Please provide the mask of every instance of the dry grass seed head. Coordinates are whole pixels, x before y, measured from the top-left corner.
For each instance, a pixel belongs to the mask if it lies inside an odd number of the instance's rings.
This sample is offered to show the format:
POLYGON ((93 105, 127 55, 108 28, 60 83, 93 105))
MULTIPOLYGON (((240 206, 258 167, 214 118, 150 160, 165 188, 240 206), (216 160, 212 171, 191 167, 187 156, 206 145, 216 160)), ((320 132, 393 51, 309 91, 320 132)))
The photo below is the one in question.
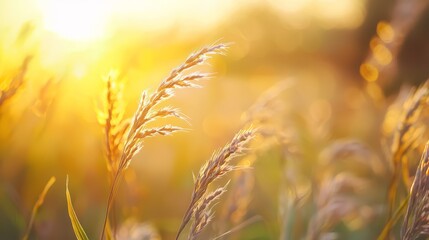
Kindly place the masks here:
POLYGON ((393 138, 393 142, 391 150, 393 163, 393 175, 388 192, 388 200, 389 212, 388 210, 389 220, 392 215, 395 207, 395 203, 397 199, 397 188, 401 178, 407 188, 411 185, 409 178, 408 160, 406 155, 411 149, 415 147, 424 130, 425 129, 417 124, 420 114, 427 103, 429 94, 429 81, 426 81, 423 85, 413 92, 404 104, 402 114, 399 120, 398 125, 393 138))
POLYGON ((317 211, 315 215, 311 218, 309 227, 307 233, 307 239, 318 239, 332 227, 349 216, 356 215, 359 207, 358 199, 355 195, 359 193, 366 185, 366 182, 362 179, 346 173, 336 175, 335 177, 323 181, 317 194, 315 200, 317 211))
MULTIPOLYGON (((244 153, 246 144, 255 136, 255 130, 250 128, 250 129, 241 130, 236 134, 232 140, 219 151, 215 152, 212 156, 201 168, 198 175, 194 180, 194 189, 192 194, 191 201, 186 211, 176 237, 177 240, 186 225, 187 226, 193 215, 197 221, 209 220, 209 218, 207 218, 202 215, 194 215, 201 212, 197 209, 203 209, 202 206, 209 200, 208 196, 212 196, 212 194, 207 194, 208 186, 214 181, 220 178, 227 173, 233 170, 239 169, 241 167, 230 164, 233 159, 244 153), (201 218, 198 220, 197 217, 201 218)), ((219 191, 224 192, 223 188, 218 188, 215 192, 219 191)))
POLYGON ((428 216, 429 210, 429 142, 428 142, 422 155, 411 189, 410 197, 407 210, 401 231, 402 239, 407 240, 417 239, 422 236, 429 237, 429 220, 428 216))
POLYGON ((401 161, 401 159, 407 152, 410 148, 418 139, 420 131, 415 126, 417 122, 421 112, 426 103, 428 99, 429 93, 429 82, 427 82, 420 87, 412 94, 410 96, 404 104, 403 111, 398 123, 397 129, 394 136, 392 147, 392 151, 395 155, 394 161, 401 161))
POLYGON ((225 174, 241 167, 235 166, 230 164, 231 160, 239 156, 246 150, 244 147, 253 137, 255 133, 255 131, 251 129, 243 130, 234 136, 233 140, 222 149, 214 153, 210 160, 205 163, 201 169, 195 183, 194 193, 197 199, 198 199, 204 194, 207 189, 208 185, 215 180, 221 177, 225 174))
POLYGON ((184 118, 177 109, 169 108, 165 108, 158 110, 154 110, 154 107, 158 105, 159 103, 168 99, 174 95, 174 90, 181 88, 191 88, 200 87, 195 83, 199 80, 208 76, 208 74, 198 73, 185 74, 184 72, 205 62, 211 55, 224 53, 228 45, 221 44, 205 47, 189 56, 183 64, 173 70, 159 85, 155 92, 150 95, 146 92, 143 92, 136 112, 132 120, 131 126, 126 140, 124 150, 120 162, 119 169, 127 169, 132 158, 139 152, 142 147, 144 138, 156 135, 166 135, 182 129, 178 127, 166 126, 159 128, 144 129, 147 123, 157 118, 172 116, 178 117, 184 119, 184 118))
POLYGON ((192 240, 196 238, 201 232, 210 222, 213 218, 211 209, 209 209, 210 205, 212 205, 216 200, 220 198, 220 196, 226 192, 226 190, 228 183, 225 186, 221 187, 210 193, 205 195, 193 210, 194 222, 192 223, 188 239, 192 240))
POLYGON ((25 77, 28 70, 28 67, 30 62, 32 58, 30 57, 26 57, 23 61, 20 68, 18 72, 12 79, 8 86, 5 86, 5 89, 0 91, 0 106, 1 106, 7 101, 13 97, 22 86, 24 83, 25 77))
MULTIPOLYGON (((227 44, 219 44, 206 47, 190 55, 183 64, 176 68, 163 80, 152 94, 148 94, 145 90, 142 94, 136 111, 127 130, 126 138, 124 139, 120 159, 115 170, 112 184, 109 195, 105 219, 103 229, 101 235, 101 239, 103 239, 107 224, 111 205, 116 194, 118 186, 122 176, 123 172, 127 169, 133 158, 143 147, 143 140, 148 137, 159 135, 168 135, 177 131, 182 130, 182 128, 169 125, 158 127, 146 127, 147 123, 161 117, 177 117, 185 119, 176 109, 168 108, 154 109, 158 104, 170 98, 174 95, 174 90, 182 88, 191 88, 200 87, 195 83, 199 80, 208 76, 208 74, 200 73, 196 73, 186 74, 185 71, 190 70, 194 67, 203 64, 211 55, 218 54, 222 54, 227 48, 227 44)), ((107 140, 108 149, 111 149, 110 142, 111 141, 107 140)), ((109 99, 109 93, 107 93, 107 99, 109 99)), ((112 110, 110 115, 114 115, 112 110)), ((106 111, 109 112, 109 106, 106 111)), ((105 138, 109 139, 109 135, 105 138)))
POLYGON ((112 71, 103 79, 106 84, 106 88, 102 99, 103 109, 99 110, 98 117, 99 123, 103 126, 105 135, 107 160, 107 167, 112 176, 117 171, 119 159, 123 146, 124 135, 129 127, 129 121, 124 120, 124 105, 122 97, 123 91, 123 86, 122 82, 119 82, 115 73, 112 71))

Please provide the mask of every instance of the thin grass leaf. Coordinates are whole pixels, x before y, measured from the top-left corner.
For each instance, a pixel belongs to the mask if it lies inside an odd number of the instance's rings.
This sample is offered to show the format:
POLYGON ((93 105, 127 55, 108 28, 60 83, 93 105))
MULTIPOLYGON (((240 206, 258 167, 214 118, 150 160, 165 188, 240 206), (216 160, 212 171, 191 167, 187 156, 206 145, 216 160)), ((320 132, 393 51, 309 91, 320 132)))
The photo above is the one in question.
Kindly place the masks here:
POLYGON ((106 240, 113 240, 115 239, 114 236, 112 228, 109 220, 108 220, 106 228, 106 240))
POLYGON ((67 175, 66 182, 66 192, 67 204, 68 212, 72 225, 75 235, 78 240, 89 240, 89 239, 78 219, 73 207, 71 198, 68 186, 69 179, 67 175))
POLYGON ((240 230, 241 230, 246 227, 252 224, 261 220, 262 220, 262 217, 260 216, 254 216, 244 221, 235 227, 231 229, 216 237, 212 238, 212 240, 215 240, 223 238, 240 230))
POLYGON ((409 195, 401 204, 400 206, 395 212, 388 220, 377 240, 383 240, 388 239, 389 234, 391 231, 391 230, 405 212, 407 206, 409 201, 409 195))
POLYGON ((37 214, 38 210, 42 205, 46 196, 46 195, 54 183, 55 183, 56 179, 53 175, 48 181, 35 204, 33 207, 31 217, 27 228, 25 234, 23 238, 23 240, 27 240, 30 234, 35 218, 36 214, 37 214))

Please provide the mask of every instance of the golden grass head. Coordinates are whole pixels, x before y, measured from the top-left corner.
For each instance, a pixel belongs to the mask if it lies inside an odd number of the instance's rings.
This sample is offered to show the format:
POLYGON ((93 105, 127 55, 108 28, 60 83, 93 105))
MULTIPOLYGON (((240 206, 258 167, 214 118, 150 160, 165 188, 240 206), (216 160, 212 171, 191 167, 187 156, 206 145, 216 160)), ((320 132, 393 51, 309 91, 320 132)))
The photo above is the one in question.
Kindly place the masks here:
POLYGON ((158 104, 170 98, 174 95, 174 90, 182 88, 195 88, 200 86, 195 82, 209 76, 209 74, 203 73, 194 73, 186 74, 185 71, 190 70, 194 67, 203 64, 211 55, 223 53, 227 48, 227 44, 219 44, 205 47, 189 56, 182 65, 172 70, 168 76, 163 80, 152 94, 145 92, 142 93, 138 107, 135 113, 125 142, 124 149, 120 162, 119 169, 126 169, 129 165, 132 159, 142 148, 144 138, 157 135, 168 135, 177 131, 182 130, 182 128, 168 125, 157 128, 145 128, 148 123, 159 118, 170 117, 176 117, 182 119, 186 118, 176 109, 168 107, 167 108, 155 109, 158 104))
POLYGON ((188 239, 192 240, 197 238, 197 237, 206 226, 210 223, 213 218, 213 215, 211 210, 209 207, 225 193, 228 183, 225 186, 217 188, 216 190, 205 196, 197 203, 193 212, 194 222, 192 223, 188 239))
POLYGON ((103 127, 105 135, 107 162, 107 167, 110 172, 115 173, 117 169, 120 156, 123 146, 124 136, 129 126, 129 121, 124 119, 124 105, 122 97, 123 91, 123 83, 117 79, 117 72, 112 70, 108 75, 103 78, 106 86, 102 99, 102 108, 98 112, 98 120, 101 126, 103 127))
POLYGON ((409 98, 405 102, 403 107, 403 111, 398 123, 396 132, 395 133, 392 146, 392 152, 394 155, 394 161, 401 161, 401 159, 406 153, 415 143, 419 138, 421 134, 421 129, 415 126, 424 107, 427 103, 429 95, 429 81, 410 94, 409 98))
POLYGON ((423 236, 429 236, 429 219, 427 215, 429 208, 429 141, 426 146, 420 161, 411 189, 410 197, 408 207, 402 227, 401 233, 402 237, 401 239, 407 240, 418 239, 423 236))
POLYGON ((410 95, 404 104, 403 110, 397 126, 397 129, 393 137, 393 141, 391 150, 393 166, 393 176, 389 188, 388 193, 389 219, 392 214, 395 206, 397 191, 401 178, 407 189, 411 186, 409 174, 407 154, 411 149, 415 148, 425 129, 417 123, 422 111, 427 104, 429 93, 429 80, 423 84, 423 85, 413 92, 410 95))
POLYGON ((197 177, 194 180, 194 188, 191 201, 185 214, 176 237, 177 240, 186 225, 188 224, 192 217, 194 217, 194 222, 191 227, 191 231, 189 235, 189 239, 194 239, 193 236, 197 236, 201 231, 211 220, 210 213, 207 209, 210 204, 226 191, 226 186, 217 188, 214 192, 208 193, 209 185, 227 173, 234 170, 242 168, 231 163, 232 160, 244 153, 246 149, 245 147, 255 135, 256 131, 250 128, 239 131, 228 144, 227 144, 220 150, 214 153, 210 159, 202 166, 197 177))
POLYGON ((2 90, 0 90, 0 106, 2 106, 5 102, 9 100, 15 96, 18 90, 23 86, 28 69, 30 63, 32 58, 30 57, 26 57, 23 61, 19 70, 17 74, 15 75, 7 86, 4 86, 2 90))
POLYGON ((203 64, 211 55, 218 54, 222 54, 227 48, 227 44, 219 44, 206 47, 192 54, 178 67, 172 70, 168 76, 160 83, 155 91, 150 94, 145 91, 142 94, 136 111, 131 121, 130 125, 125 128, 121 128, 120 135, 113 132, 123 117, 115 111, 120 96, 116 90, 114 82, 110 81, 111 77, 108 77, 107 81, 106 102, 104 123, 106 136, 106 144, 108 151, 108 165, 113 170, 112 185, 110 190, 103 230, 101 234, 101 239, 104 239, 104 235, 108 221, 111 205, 115 196, 118 186, 120 180, 124 171, 128 168, 134 156, 139 153, 143 146, 143 142, 146 138, 159 135, 165 136, 184 129, 178 126, 166 125, 158 127, 148 127, 147 124, 160 118, 173 117, 185 120, 187 118, 176 109, 170 107, 156 108, 160 103, 174 96, 174 90, 182 88, 196 88, 200 86, 195 82, 209 76, 209 74, 203 73, 186 73, 196 66, 203 64), (123 148, 118 158, 116 157, 121 144, 123 144, 123 148))

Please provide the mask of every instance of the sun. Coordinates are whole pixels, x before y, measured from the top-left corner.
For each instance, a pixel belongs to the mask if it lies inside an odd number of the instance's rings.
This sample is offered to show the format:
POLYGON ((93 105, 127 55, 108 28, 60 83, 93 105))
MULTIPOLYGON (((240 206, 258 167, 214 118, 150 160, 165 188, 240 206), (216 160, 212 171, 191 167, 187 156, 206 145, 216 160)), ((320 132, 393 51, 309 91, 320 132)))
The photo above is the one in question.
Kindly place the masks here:
POLYGON ((40 0, 39 5, 42 13, 43 21, 43 25, 46 30, 52 32, 65 39, 79 41, 86 41, 95 40, 101 38, 105 33, 111 8, 109 2, 105 0, 40 0))

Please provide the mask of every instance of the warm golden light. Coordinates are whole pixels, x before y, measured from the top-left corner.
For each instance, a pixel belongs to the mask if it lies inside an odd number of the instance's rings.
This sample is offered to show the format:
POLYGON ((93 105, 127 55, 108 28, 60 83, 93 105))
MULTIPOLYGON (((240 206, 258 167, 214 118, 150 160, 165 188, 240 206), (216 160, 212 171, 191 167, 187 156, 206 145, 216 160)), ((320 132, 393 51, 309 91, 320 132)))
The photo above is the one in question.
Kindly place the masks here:
POLYGON ((379 63, 382 65, 387 65, 391 62, 393 58, 392 54, 388 48, 381 44, 379 44, 373 49, 372 49, 374 56, 374 57, 377 61, 379 63))
POLYGON ((97 39, 101 37, 105 34, 107 22, 110 11, 110 6, 109 1, 95 0, 40 0, 39 4, 41 9, 43 20, 44 28, 49 31, 69 40, 85 41, 97 39))
POLYGON ((389 23, 382 21, 377 24, 377 33, 381 40, 382 39, 385 43, 389 43, 392 42, 395 36, 395 32, 393 28, 389 23))
POLYGON ((187 239, 386 239, 425 239, 418 229, 429 229, 429 217, 421 221, 426 227, 417 226, 429 203, 429 156, 428 136, 429 86, 427 62, 429 55, 429 18, 425 17, 429 1, 405 0, 391 1, 361 0, 0 0, 0 239, 187 239))
POLYGON ((281 12, 286 21, 293 26, 297 28, 302 28, 308 25, 312 20, 315 20, 325 28, 356 28, 361 24, 364 18, 364 7, 361 1, 353 0, 291 0, 277 1, 279 0, 269 0, 269 2, 276 10, 281 12))
POLYGON ((379 72, 377 68, 371 64, 369 63, 365 63, 360 66, 360 73, 363 78, 369 82, 373 82, 377 80, 379 75, 379 72))

